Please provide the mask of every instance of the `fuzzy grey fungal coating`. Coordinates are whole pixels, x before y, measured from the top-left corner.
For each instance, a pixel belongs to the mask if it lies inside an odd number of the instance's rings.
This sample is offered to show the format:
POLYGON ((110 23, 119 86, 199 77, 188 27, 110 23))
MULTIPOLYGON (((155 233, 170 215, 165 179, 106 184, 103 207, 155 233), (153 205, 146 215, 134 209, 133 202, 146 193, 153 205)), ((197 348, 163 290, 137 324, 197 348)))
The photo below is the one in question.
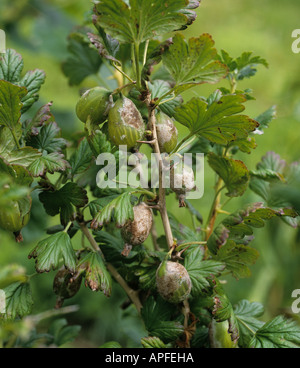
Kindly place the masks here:
POLYGON ((143 121, 142 117, 140 113, 133 102, 129 99, 125 97, 121 97, 109 111, 108 120, 108 130, 109 136, 112 142, 117 146, 123 145, 127 145, 129 149, 133 148, 136 144, 138 140, 142 139, 145 129, 145 125, 143 121))
POLYGON ((134 104, 130 99, 124 97, 123 102, 123 106, 118 110, 120 114, 122 121, 124 125, 130 125, 136 129, 141 129, 141 125, 142 127, 144 126, 142 118, 140 113, 134 104))
POLYGON ((192 285, 191 280, 187 271, 184 266, 179 263, 168 261, 162 263, 158 269, 156 275, 156 283, 157 289, 162 298, 171 303, 177 304, 187 299, 191 292, 192 285))
POLYGON ((157 114, 157 123, 156 125, 157 135, 160 151, 169 153, 176 147, 178 138, 178 132, 176 127, 172 119, 167 116, 167 115, 160 112, 160 113, 157 114))
POLYGON ((176 194, 181 195, 185 194, 190 191, 192 191, 195 187, 195 182, 194 173, 192 169, 188 167, 184 167, 181 169, 172 167, 170 174, 170 184, 171 188, 176 194))
POLYGON ((153 220, 152 210, 143 202, 133 207, 134 215, 134 221, 128 221, 124 226, 121 231, 122 237, 127 244, 134 245, 138 245, 143 243, 148 237, 152 228, 153 220))

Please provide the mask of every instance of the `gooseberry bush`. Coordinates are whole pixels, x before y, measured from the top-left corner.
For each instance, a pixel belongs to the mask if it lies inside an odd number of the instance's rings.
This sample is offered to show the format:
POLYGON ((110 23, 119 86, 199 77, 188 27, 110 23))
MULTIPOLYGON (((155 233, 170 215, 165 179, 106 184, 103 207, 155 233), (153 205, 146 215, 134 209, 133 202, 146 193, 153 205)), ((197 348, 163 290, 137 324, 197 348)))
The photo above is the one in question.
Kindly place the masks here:
MULTIPOLYGON (((5 306, 1 312, 0 342, 3 347, 35 346, 41 337, 45 345, 61 345, 75 337, 79 330, 78 326, 66 326, 66 320, 58 319, 45 336, 40 336, 34 327, 40 320, 73 307, 64 305, 65 300, 72 298, 84 286, 109 297, 116 282, 124 289, 123 305, 136 309, 148 333, 141 341, 141 347, 250 348, 296 347, 300 345, 300 329, 294 321, 280 315, 266 323, 261 319, 265 309, 261 304, 243 300, 233 306, 224 291, 222 276, 231 274, 236 280, 250 276, 250 267, 258 260, 259 252, 251 246, 255 229, 263 227, 266 221, 278 216, 288 225, 298 227, 298 213, 289 202, 274 198, 272 187, 278 182, 288 184, 299 170, 298 164, 288 165, 274 152, 268 152, 251 172, 236 155, 249 154, 256 148, 255 135, 263 133, 277 113, 274 106, 253 119, 244 113, 247 101, 254 100, 251 89, 242 90, 238 88, 239 81, 255 76, 259 65, 268 67, 267 61, 249 52, 235 58, 223 50, 216 51, 212 36, 207 33, 187 39, 183 32, 196 18, 195 10, 201 5, 197 0, 100 0, 95 2, 86 24, 73 30, 68 39, 69 57, 61 67, 71 86, 80 86, 78 104, 73 108, 83 125, 76 142, 69 142, 61 136, 61 130, 51 111, 55 99, 37 110, 33 106, 39 98, 39 91, 46 77, 43 71, 35 70, 25 73, 22 56, 10 48, 0 58, 0 227, 13 235, 18 243, 23 242, 22 228, 28 224, 32 207, 32 196, 35 191, 47 214, 58 222, 49 228, 28 255, 35 263, 36 274, 28 275, 24 267, 6 265, 0 271, 0 286, 5 306), (105 152, 112 155, 119 171, 123 152, 119 146, 127 146, 127 151, 141 158, 144 152, 156 153, 159 183, 154 189, 148 179, 141 186, 107 188, 99 187, 97 157, 105 152), (194 191, 194 166, 179 171, 174 159, 181 161, 184 153, 203 153, 217 180, 211 184, 215 192, 207 219, 202 219, 201 210, 186 195, 194 191), (57 298, 56 305, 40 315, 31 315, 34 300, 31 290, 31 279, 51 270, 53 274, 53 290, 57 298), (248 188, 261 197, 262 202, 252 203, 229 214, 225 209, 229 201, 244 195, 248 188), (188 101, 182 97, 187 90, 206 83, 216 85, 215 92, 206 97, 196 95, 188 101), (180 211, 190 211, 195 227, 190 228, 179 221, 180 211), (179 208, 175 215, 167 210, 166 197, 173 198, 179 208), (162 178, 167 163, 170 167, 170 188, 164 188, 162 178), (92 88, 83 87, 89 78, 97 78, 99 85, 92 88), (73 247, 72 239, 81 232, 81 249, 73 247), (177 129, 180 125, 188 133, 180 140, 177 129), (157 236, 157 224, 162 224, 163 235, 157 236), (175 185, 181 179, 181 187, 175 185)), ((134 166, 141 181, 142 174, 138 160, 134 166)), ((113 180, 119 184, 118 170, 113 180)), ((105 346, 118 346, 115 342, 105 346)))

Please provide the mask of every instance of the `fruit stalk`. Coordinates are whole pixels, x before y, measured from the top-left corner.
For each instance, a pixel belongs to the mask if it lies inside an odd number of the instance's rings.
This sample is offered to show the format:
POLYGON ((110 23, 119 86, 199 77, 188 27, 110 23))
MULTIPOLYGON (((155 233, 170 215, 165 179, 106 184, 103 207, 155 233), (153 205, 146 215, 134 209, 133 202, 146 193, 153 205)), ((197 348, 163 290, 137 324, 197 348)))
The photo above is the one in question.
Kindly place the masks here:
POLYGON ((221 198, 221 191, 223 188, 223 181, 219 176, 215 189, 216 193, 215 196, 210 212, 207 223, 206 230, 206 241, 208 240, 213 231, 215 222, 218 214, 217 210, 220 204, 221 198))

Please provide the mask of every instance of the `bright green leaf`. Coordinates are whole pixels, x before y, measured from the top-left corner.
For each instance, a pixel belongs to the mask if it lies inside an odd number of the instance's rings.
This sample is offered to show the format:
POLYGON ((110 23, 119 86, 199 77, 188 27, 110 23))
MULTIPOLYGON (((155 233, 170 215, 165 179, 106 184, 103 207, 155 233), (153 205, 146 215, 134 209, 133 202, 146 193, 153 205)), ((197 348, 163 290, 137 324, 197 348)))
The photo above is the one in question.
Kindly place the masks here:
POLYGON ((264 67, 268 67, 268 64, 266 60, 258 56, 252 56, 252 52, 244 52, 241 56, 236 59, 236 65, 238 70, 237 77, 238 80, 242 80, 245 78, 249 78, 255 75, 257 71, 256 66, 260 64, 266 66, 264 67))
POLYGON ((8 153, 6 152, 3 157, 4 157, 7 162, 12 165, 19 165, 23 166, 27 168, 36 160, 41 156, 41 153, 37 150, 31 147, 24 147, 20 149, 12 151, 8 153))
POLYGON ((249 344, 249 348, 300 348, 300 327, 296 322, 292 320, 288 320, 282 316, 278 316, 263 326, 257 331, 252 339, 249 344))
POLYGON ((70 173, 73 179, 75 175, 81 174, 84 172, 91 166, 92 162, 92 152, 89 145, 88 141, 85 139, 83 139, 73 154, 70 158, 69 162, 71 167, 70 173))
POLYGON ((247 300, 242 300, 235 306, 234 310, 234 314, 238 325, 240 338, 239 339, 239 346, 242 348, 248 348, 250 341, 255 333, 265 324, 261 321, 256 318, 263 316, 264 312, 264 307, 259 303, 254 303, 256 302, 251 303, 247 300))
POLYGON ((0 126, 3 125, 7 127, 12 131, 15 131, 16 127, 20 124, 21 110, 22 106, 21 101, 27 93, 26 89, 24 87, 20 87, 13 84, 4 80, 0 80, 0 126))
POLYGON ((35 258, 35 263, 36 269, 38 273, 47 272, 57 269, 60 265, 62 260, 64 265, 70 272, 74 273, 76 265, 76 256, 72 246, 70 238, 68 234, 64 232, 59 232, 39 242, 35 248, 30 252, 29 258, 35 258))
POLYGON ((251 152, 251 150, 255 149, 257 146, 256 142, 254 138, 255 137, 249 137, 245 138, 237 139, 236 140, 232 142, 229 146, 237 147, 240 151, 246 153, 250 154, 251 152))
POLYGON ((161 56, 165 67, 169 70, 179 88, 176 93, 180 93, 180 86, 184 86, 184 90, 198 84, 209 83, 216 83, 226 76, 228 71, 225 65, 216 60, 217 52, 214 47, 214 42, 209 34, 204 34, 197 38, 193 38, 189 39, 188 44, 185 40, 183 35, 177 34, 173 39, 173 43, 166 52, 161 56))
MULTIPOLYGON (((14 150, 17 149, 16 143, 10 130, 10 129, 4 126, 0 126, 0 155, 2 156, 9 153, 9 152, 14 150)), ((18 124, 15 130, 15 133, 18 139, 22 136, 21 126, 19 125, 18 124)))
POLYGON ((102 131, 98 130, 95 130, 97 131, 93 131, 90 135, 88 135, 87 139, 93 154, 95 158, 96 157, 102 153, 107 152, 111 152, 112 147, 106 136, 102 131))
POLYGON ((23 59, 22 56, 12 49, 7 49, 5 54, 1 54, 0 61, 0 80, 5 80, 12 83, 16 83, 19 81, 24 65, 23 59))
POLYGON ((30 138, 27 142, 27 144, 37 149, 42 152, 47 150, 47 153, 60 152, 65 148, 67 143, 65 139, 59 137, 61 130, 55 122, 43 125, 40 129, 38 129, 35 135, 30 138))
POLYGON ((64 159, 64 155, 57 152, 54 152, 49 154, 43 155, 38 158, 33 162, 32 162, 28 168, 29 172, 35 177, 43 176, 46 172, 53 174, 54 172, 58 172, 65 171, 68 166, 69 168, 69 163, 64 159))
POLYGON ((22 283, 24 282, 16 282, 3 289, 5 296, 5 318, 14 319, 18 317, 22 317, 31 313, 33 302, 31 290, 30 286, 28 282, 22 283))
POLYGON ((197 247, 187 252, 184 259, 184 265, 190 276, 192 283, 192 294, 193 296, 201 294, 202 292, 210 286, 210 284, 206 279, 213 275, 217 276, 223 271, 225 267, 224 263, 213 260, 203 260, 203 254, 204 256, 203 248, 197 247))
POLYGON ((97 214, 99 212, 107 205, 119 196, 119 194, 111 194, 113 195, 105 196, 102 197, 90 202, 89 205, 90 212, 92 217, 95 217, 97 214))
POLYGON ((266 60, 258 56, 251 56, 254 54, 251 52, 243 52, 242 55, 236 58, 232 58, 225 50, 221 50, 221 55, 218 59, 228 66, 229 70, 234 76, 238 80, 242 80, 245 78, 249 78, 255 75, 257 71, 256 66, 261 65, 268 67, 268 64, 266 60))
POLYGON ((172 312, 172 306, 168 303, 164 301, 160 298, 155 301, 154 297, 149 297, 144 305, 142 309, 142 317, 144 321, 146 328, 151 336, 157 337, 165 343, 171 342, 176 340, 179 336, 183 334, 184 328, 178 321, 174 321, 170 320, 172 312))
POLYGON ((183 9, 188 5, 188 0, 171 0, 173 1, 158 0, 149 2, 149 0, 130 0, 129 4, 122 0, 101 0, 95 2, 96 8, 97 23, 112 37, 122 42, 129 43, 141 43, 156 36, 171 32, 179 28, 188 23, 188 17, 180 12, 183 9))
POLYGON ((245 108, 243 104, 245 101, 245 97, 241 95, 228 95, 223 97, 217 102, 213 102, 208 108, 208 103, 199 98, 194 98, 180 107, 176 109, 175 120, 187 127, 193 135, 197 134, 205 138, 214 143, 223 144, 227 144, 239 138, 246 138, 250 132, 254 131, 259 124, 245 115, 239 115, 245 108))
POLYGON ((216 261, 223 262, 226 266, 226 270, 230 271, 236 279, 251 277, 251 272, 248 266, 254 265, 259 257, 259 252, 255 249, 245 245, 241 244, 237 244, 233 241, 227 241, 225 245, 220 248, 217 254, 214 258, 216 261))
POLYGON ((129 220, 133 220, 134 218, 133 207, 131 203, 131 191, 123 193, 113 200, 101 210, 97 214, 94 219, 93 222, 96 227, 100 227, 110 222, 113 218, 117 226, 121 227, 129 220))
POLYGON ((45 81, 46 76, 44 71, 37 69, 35 69, 35 70, 27 72, 24 77, 20 80, 18 84, 21 86, 26 88, 27 92, 26 96, 22 98, 22 102, 23 106, 22 107, 21 112, 24 113, 39 99, 39 93, 41 86, 45 81))
POLYGON ((141 343, 144 349, 145 348, 166 348, 166 346, 163 341, 162 341, 157 337, 146 337, 141 339, 141 343))
POLYGON ((276 106, 272 106, 272 107, 265 111, 265 112, 261 114, 255 119, 260 125, 256 131, 254 133, 259 135, 263 134, 264 129, 268 128, 268 127, 272 120, 276 118, 277 114, 277 108, 276 106))

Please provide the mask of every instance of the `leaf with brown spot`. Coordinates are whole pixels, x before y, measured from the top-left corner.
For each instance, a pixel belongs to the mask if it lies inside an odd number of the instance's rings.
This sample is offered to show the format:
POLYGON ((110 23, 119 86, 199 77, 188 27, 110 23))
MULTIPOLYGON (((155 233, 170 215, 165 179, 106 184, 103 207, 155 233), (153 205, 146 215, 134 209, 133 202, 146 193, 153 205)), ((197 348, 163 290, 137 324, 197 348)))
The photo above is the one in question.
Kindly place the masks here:
POLYGON ((227 244, 220 248, 217 254, 214 258, 216 261, 225 263, 226 267, 226 270, 230 271, 235 279, 246 278, 251 277, 251 272, 248 266, 254 265, 259 257, 259 252, 255 249, 245 245, 241 244, 237 244, 233 241, 230 240, 225 243, 227 244))
POLYGON ((224 219, 216 228, 208 240, 207 246, 212 254, 217 255, 221 248, 225 246, 228 240, 232 240, 236 243, 243 244, 245 239, 251 240, 248 237, 253 235, 253 228, 259 228, 264 227, 266 219, 267 221, 275 217, 297 217, 297 212, 290 208, 284 208, 276 210, 268 207, 265 207, 263 203, 259 202, 260 203, 254 203, 245 207, 244 208, 233 213, 224 219))
POLYGON ((88 252, 79 262, 77 266, 77 273, 84 273, 85 277, 85 285, 93 291, 103 291, 104 295, 109 297, 111 294, 112 281, 109 273, 107 270, 103 260, 100 254, 95 252, 88 252))

